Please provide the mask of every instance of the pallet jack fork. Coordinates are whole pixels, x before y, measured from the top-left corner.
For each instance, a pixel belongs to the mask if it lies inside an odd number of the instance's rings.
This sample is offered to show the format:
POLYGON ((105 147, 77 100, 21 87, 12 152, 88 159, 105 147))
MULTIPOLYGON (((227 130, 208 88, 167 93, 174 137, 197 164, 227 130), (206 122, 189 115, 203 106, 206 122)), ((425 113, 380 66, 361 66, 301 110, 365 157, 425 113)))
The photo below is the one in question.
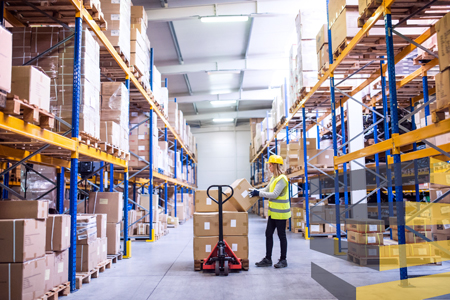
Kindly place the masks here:
POLYGON ((207 193, 208 197, 218 204, 219 208, 219 241, 211 252, 209 256, 204 261, 203 266, 203 270, 215 270, 215 275, 218 276, 222 273, 223 275, 228 276, 230 270, 242 270, 242 260, 236 256, 228 244, 223 238, 223 204, 229 200, 233 196, 234 192, 233 187, 226 185, 212 185, 207 189, 207 193), (222 190, 223 187, 227 187, 231 189, 231 194, 228 198, 223 201, 222 198, 223 195, 222 190), (218 200, 214 199, 209 193, 210 189, 216 187, 218 188, 218 200))

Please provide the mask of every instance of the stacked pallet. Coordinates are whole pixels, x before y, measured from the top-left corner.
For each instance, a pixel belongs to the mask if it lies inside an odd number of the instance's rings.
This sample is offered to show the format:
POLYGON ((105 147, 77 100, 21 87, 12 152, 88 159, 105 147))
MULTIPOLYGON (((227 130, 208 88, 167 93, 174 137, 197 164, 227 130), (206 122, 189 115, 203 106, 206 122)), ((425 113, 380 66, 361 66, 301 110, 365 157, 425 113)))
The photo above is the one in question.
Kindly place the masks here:
POLYGON ((439 52, 439 68, 440 72, 435 76, 436 84, 436 107, 432 114, 432 121, 437 122, 446 118, 446 112, 448 115, 449 109, 448 111, 450 100, 450 90, 449 86, 450 78, 450 67, 449 50, 446 46, 448 43, 448 33, 450 30, 449 22, 450 18, 450 14, 446 14, 442 19, 437 22, 435 26, 437 34, 437 40, 439 52))
POLYGON ((146 90, 150 88, 150 41, 147 34, 147 29, 148 21, 146 12, 143 6, 131 6, 131 26, 130 41, 131 61, 131 65, 135 67, 138 79, 141 84, 146 90))
POLYGON ((324 24, 316 36, 316 41, 317 65, 319 72, 319 76, 323 75, 328 69, 329 67, 329 56, 328 29, 328 25, 324 24))
POLYGON ((348 259, 361 265, 366 265, 368 260, 374 259, 378 260, 380 256, 380 246, 384 244, 383 235, 385 229, 384 222, 385 221, 373 219, 352 219, 345 219, 346 225, 348 245, 348 259))
MULTIPOLYGON (((315 138, 306 138, 307 155, 308 163, 313 165, 320 166, 325 168, 328 167, 333 166, 333 150, 323 150, 317 149, 317 142, 315 138)), ((290 168, 287 171, 292 172, 305 168, 304 157, 304 152, 303 139, 298 139, 297 141, 293 140, 289 142, 287 153, 286 168, 290 168)))

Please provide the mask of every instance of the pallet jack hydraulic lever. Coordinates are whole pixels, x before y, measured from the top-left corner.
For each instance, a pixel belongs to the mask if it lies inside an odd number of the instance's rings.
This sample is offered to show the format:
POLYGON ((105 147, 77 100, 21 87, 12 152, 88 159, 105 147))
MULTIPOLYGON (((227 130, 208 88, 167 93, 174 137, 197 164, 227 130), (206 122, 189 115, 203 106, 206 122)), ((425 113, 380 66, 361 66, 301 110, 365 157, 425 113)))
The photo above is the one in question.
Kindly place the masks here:
POLYGON ((235 270, 242 270, 242 260, 236 256, 232 249, 228 244, 223 238, 223 204, 233 197, 234 191, 232 187, 227 185, 211 185, 207 190, 207 196, 212 200, 218 204, 219 214, 218 212, 219 222, 219 240, 217 244, 211 252, 209 256, 204 261, 203 266, 203 270, 215 270, 215 275, 218 276, 222 273, 223 275, 228 276, 230 269, 235 270), (210 189, 217 188, 218 190, 218 200, 214 199, 210 194, 210 189), (223 188, 229 188, 231 191, 230 195, 223 201, 223 188))

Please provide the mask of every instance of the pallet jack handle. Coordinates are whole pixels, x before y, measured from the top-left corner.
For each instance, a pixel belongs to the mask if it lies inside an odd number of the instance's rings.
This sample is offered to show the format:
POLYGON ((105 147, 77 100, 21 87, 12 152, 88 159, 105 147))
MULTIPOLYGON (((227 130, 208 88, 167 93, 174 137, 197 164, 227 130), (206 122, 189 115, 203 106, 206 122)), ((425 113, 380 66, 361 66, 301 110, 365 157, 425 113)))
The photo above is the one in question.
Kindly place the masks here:
POLYGON ((207 196, 212 200, 218 204, 219 208, 219 243, 222 244, 223 242, 223 204, 229 200, 233 195, 234 191, 232 187, 228 185, 213 185, 207 188, 207 196), (231 193, 229 197, 224 200, 222 199, 223 195, 222 191, 223 187, 231 189, 231 193), (218 200, 214 199, 209 193, 209 192, 211 188, 215 188, 217 187, 218 189, 218 200))

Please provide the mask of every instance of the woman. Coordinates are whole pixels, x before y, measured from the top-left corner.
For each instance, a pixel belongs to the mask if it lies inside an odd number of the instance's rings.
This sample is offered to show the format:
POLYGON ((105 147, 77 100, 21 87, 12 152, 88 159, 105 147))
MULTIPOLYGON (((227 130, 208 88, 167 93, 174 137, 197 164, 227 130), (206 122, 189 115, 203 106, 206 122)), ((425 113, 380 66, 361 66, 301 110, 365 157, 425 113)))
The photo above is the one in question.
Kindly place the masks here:
POLYGON ((281 256, 278 262, 274 267, 279 268, 283 268, 287 267, 287 253, 286 224, 286 220, 291 217, 288 189, 288 178, 282 173, 281 168, 283 161, 282 157, 277 155, 271 155, 269 158, 269 170, 273 175, 268 185, 264 189, 251 191, 251 197, 257 196, 269 199, 268 216, 268 220, 265 234, 266 236, 266 256, 261 261, 256 263, 256 266, 261 267, 267 267, 272 266, 272 260, 271 260, 273 244, 273 235, 276 227, 278 236, 280 240, 281 252, 281 256))

